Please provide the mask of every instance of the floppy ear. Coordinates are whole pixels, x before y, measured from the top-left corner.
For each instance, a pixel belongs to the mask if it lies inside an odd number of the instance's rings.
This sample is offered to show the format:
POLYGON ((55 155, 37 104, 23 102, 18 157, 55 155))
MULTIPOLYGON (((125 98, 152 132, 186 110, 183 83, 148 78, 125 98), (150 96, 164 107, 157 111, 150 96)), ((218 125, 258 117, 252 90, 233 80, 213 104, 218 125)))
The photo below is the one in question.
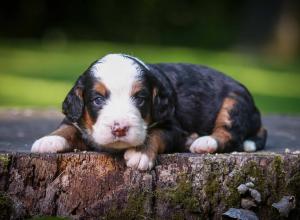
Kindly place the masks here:
POLYGON ((84 90, 83 83, 83 76, 80 76, 73 87, 69 92, 64 101, 62 105, 63 112, 70 121, 74 122, 78 121, 82 114, 84 105, 83 98, 83 88, 84 90))
POLYGON ((174 115, 175 108, 174 107, 174 102, 172 97, 170 93, 166 91, 166 87, 165 89, 157 80, 156 84, 153 89, 152 108, 152 117, 155 123, 156 122, 157 122, 166 120, 170 118, 174 115))

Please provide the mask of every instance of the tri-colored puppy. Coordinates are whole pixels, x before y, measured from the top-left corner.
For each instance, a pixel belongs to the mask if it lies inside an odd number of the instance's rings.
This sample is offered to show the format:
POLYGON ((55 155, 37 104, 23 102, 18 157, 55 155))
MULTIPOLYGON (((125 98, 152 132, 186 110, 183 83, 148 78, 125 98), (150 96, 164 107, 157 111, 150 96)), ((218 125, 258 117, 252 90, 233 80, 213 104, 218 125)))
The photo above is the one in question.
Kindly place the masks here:
POLYGON ((32 147, 32 152, 60 152, 71 151, 75 148, 80 149, 97 149, 105 151, 123 151, 127 166, 144 170, 152 168, 158 153, 188 151, 195 153, 229 152, 235 150, 255 151, 264 147, 266 141, 267 131, 262 127, 260 114, 249 92, 243 85, 215 70, 207 67, 189 64, 146 64, 134 57, 122 54, 110 54, 92 64, 79 78, 63 102, 63 112, 66 116, 59 128, 49 135, 35 141, 32 147))

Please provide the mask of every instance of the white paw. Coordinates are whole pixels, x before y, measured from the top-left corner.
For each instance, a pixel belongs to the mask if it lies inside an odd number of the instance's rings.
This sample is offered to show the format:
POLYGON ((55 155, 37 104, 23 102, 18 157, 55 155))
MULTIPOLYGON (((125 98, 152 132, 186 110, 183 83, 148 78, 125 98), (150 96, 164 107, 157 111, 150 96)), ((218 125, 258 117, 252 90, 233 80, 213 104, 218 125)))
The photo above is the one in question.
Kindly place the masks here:
POLYGON ((190 147, 191 145, 199 136, 197 133, 192 133, 191 135, 187 137, 185 144, 186 147, 190 147))
POLYGON ((34 142, 31 149, 31 152, 38 153, 53 153, 65 151, 69 149, 70 148, 68 143, 66 139, 60 136, 54 135, 52 136, 46 136, 39 139, 34 142))
POLYGON ((133 149, 129 149, 124 153, 124 157, 127 166, 132 168, 136 168, 140 170, 151 170, 154 165, 154 160, 152 159, 144 152, 133 149))
POLYGON ((205 136, 198 138, 194 141, 190 147, 190 151, 193 153, 213 153, 217 151, 218 145, 217 141, 212 137, 210 136, 205 136))
POLYGON ((245 140, 243 143, 243 148, 245 152, 255 152, 256 150, 256 145, 254 141, 249 140, 245 140))

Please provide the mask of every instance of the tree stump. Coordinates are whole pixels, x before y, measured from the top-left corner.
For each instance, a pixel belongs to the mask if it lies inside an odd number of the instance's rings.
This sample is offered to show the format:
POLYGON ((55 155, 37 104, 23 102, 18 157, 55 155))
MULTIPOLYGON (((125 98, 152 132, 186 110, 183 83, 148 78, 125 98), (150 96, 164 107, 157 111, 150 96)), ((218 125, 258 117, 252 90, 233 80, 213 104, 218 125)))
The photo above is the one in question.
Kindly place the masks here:
POLYGON ((169 154, 158 156, 155 168, 150 171, 142 172, 126 167, 121 155, 113 155, 92 152, 80 153, 54 154, 32 154, 22 153, 0 154, 0 219, 17 219, 30 217, 38 215, 47 216, 51 215, 68 217, 74 219, 118 219, 122 218, 135 219, 218 219, 230 208, 241 208, 241 196, 237 189, 238 185, 251 181, 254 185, 254 189, 261 193, 261 201, 253 210, 260 219, 274 219, 281 218, 272 204, 279 201, 284 196, 296 196, 296 208, 289 213, 289 218, 300 219, 300 156, 295 154, 253 153, 211 154, 202 155, 188 154, 169 154))

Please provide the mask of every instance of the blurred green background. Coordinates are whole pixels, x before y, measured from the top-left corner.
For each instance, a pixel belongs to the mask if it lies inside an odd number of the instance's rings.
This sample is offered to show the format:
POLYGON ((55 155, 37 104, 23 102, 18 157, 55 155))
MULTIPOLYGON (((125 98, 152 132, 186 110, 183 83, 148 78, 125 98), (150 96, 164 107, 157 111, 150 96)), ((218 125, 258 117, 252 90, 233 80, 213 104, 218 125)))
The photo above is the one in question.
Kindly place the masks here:
POLYGON ((29 107, 38 108, 51 107, 60 108, 62 101, 76 79, 92 62, 108 53, 125 53, 136 56, 148 63, 161 62, 183 62, 203 64, 217 69, 240 81, 250 89, 259 108, 265 113, 279 113, 300 114, 300 32, 299 1, 294 0, 238 1, 173 1, 145 0, 139 1, 73 1, 21 0, 3 2, 0 13, 0 107, 29 107))

